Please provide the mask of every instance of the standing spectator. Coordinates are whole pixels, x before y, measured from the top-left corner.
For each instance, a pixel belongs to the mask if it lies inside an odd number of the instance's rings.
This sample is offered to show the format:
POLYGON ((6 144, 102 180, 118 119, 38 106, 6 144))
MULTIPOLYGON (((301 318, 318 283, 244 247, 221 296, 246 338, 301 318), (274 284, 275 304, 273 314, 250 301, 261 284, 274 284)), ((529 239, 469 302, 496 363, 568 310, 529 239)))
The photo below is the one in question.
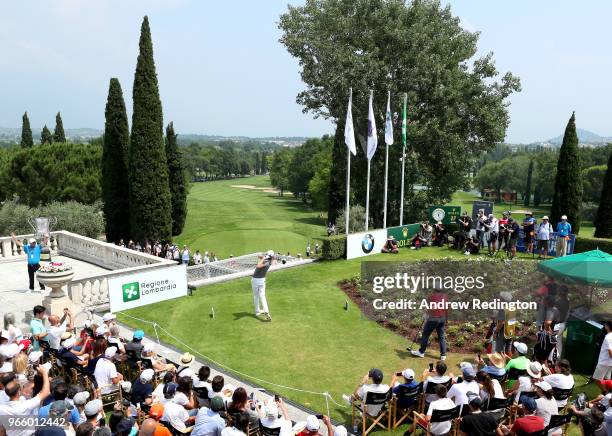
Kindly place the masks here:
POLYGON ((529 211, 525 213, 525 218, 522 224, 524 233, 524 242, 526 245, 526 252, 530 254, 534 253, 533 249, 534 247, 534 233, 536 220, 533 216, 533 212, 529 211))
POLYGON ((190 259, 190 252, 187 246, 185 245, 184 244, 183 249, 181 255, 182 263, 185 265, 189 265, 190 259))
POLYGON ((480 243, 480 247, 484 247, 484 236, 486 229, 485 222, 487 218, 484 212, 484 209, 479 209, 476 221, 476 237, 480 243))
POLYGON ((202 264, 202 257, 199 250, 196 250, 195 255, 194 253, 193 260, 195 265, 199 265, 202 264))
POLYGON ((47 331, 43 321, 45 316, 46 310, 43 306, 38 305, 33 308, 33 314, 34 318, 30 322, 30 331, 32 335, 33 343, 33 347, 34 351, 40 350, 41 342, 44 342, 43 347, 48 346, 47 331))
POLYGON ((567 220, 567 215, 561 216, 561 221, 557 225, 556 231, 557 235, 556 242, 556 253, 557 257, 561 257, 567 255, 567 242, 571 233, 572 229, 571 224, 567 220))
POLYGON ((520 228, 516 220, 510 216, 508 219, 508 222, 506 228, 508 235, 510 258, 513 259, 516 255, 516 248, 519 236, 519 232, 520 228))
POLYGON ((558 322, 553 328, 557 333, 557 341, 556 346, 559 359, 562 357, 563 345, 563 335, 566 326, 566 322, 568 318, 570 306, 568 296, 568 287, 564 285, 559 288, 558 293, 558 297, 554 304, 555 307, 557 308, 559 317, 558 322))
MULTIPOLYGON (((448 316, 447 309, 429 309, 427 319, 423 327, 422 339, 419 350, 414 350, 408 348, 414 356, 425 357, 425 351, 428 345, 430 335, 435 330, 438 336, 440 348, 440 360, 446 360, 446 354, 445 325, 448 316)), ((427 302, 430 304, 434 303, 438 305, 444 305, 448 298, 441 289, 434 289, 427 302)))
POLYGON ((207 250, 204 255, 203 262, 205 264, 209 263, 210 261, 209 253, 207 250))
POLYGON ((600 350, 597 366, 592 378, 599 381, 612 378, 612 320, 607 320, 604 324, 606 334, 600 350))
POLYGON ((65 308, 63 316, 61 319, 56 315, 51 315, 47 318, 50 325, 47 331, 47 338, 51 349, 56 350, 60 350, 60 341, 63 339, 67 339, 67 337, 63 337, 67 330, 71 330, 74 328, 73 321, 73 316, 70 310, 65 308))
POLYGON ((172 245, 171 251, 172 255, 172 259, 179 264, 181 264, 181 258, 179 248, 174 245, 172 245))
POLYGON ((548 216, 544 216, 541 223, 538 225, 536 233, 537 241, 538 259, 542 258, 546 259, 548 254, 549 246, 550 236, 553 231, 548 216))
POLYGON ((221 397, 214 397, 211 401, 211 408, 203 407, 199 410, 195 419, 195 425, 192 432, 192 436, 221 436, 221 433, 226 426, 225 421, 220 415, 219 413, 225 409, 225 403, 221 397))
POLYGON ((487 227, 489 231, 488 248, 489 254, 494 255, 496 251, 496 245, 498 240, 499 230, 499 222, 491 212, 488 217, 488 223, 487 227))
POLYGON ((15 317, 13 313, 9 312, 4 314, 4 329, 8 334, 8 338, 7 336, 8 343, 19 342, 23 340, 23 332, 15 324, 15 317))
POLYGON ((143 251, 142 246, 141 247, 140 242, 136 242, 135 246, 135 250, 141 252, 143 251))
MULTIPOLYGON (((40 268, 40 257, 42 248, 40 244, 37 244, 36 239, 30 238, 27 245, 23 245, 23 243, 17 239, 14 233, 11 233, 11 237, 14 243, 27 254, 27 265, 29 280, 29 287, 27 293, 34 291, 34 279, 36 271, 40 268)), ((40 292, 45 290, 44 284, 40 283, 40 292)))

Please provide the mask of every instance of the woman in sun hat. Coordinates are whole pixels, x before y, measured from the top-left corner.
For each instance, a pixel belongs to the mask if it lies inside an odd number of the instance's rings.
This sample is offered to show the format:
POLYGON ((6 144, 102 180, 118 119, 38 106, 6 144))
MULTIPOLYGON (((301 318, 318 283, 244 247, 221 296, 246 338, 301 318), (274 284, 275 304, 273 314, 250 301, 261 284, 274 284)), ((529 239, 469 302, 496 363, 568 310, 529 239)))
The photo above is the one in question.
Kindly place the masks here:
POLYGON ((179 365, 176 372, 177 376, 181 376, 181 372, 186 369, 191 367, 194 361, 194 356, 188 352, 183 353, 180 358, 178 363, 179 365))
POLYGON ((500 352, 485 354, 486 361, 477 357, 477 362, 479 369, 487 373, 493 378, 499 379, 505 376, 506 372, 505 368, 506 364, 506 360, 504 356, 500 352))
POLYGON ((518 377, 518 382, 508 392, 508 396, 515 392, 515 402, 518 403, 522 394, 535 392, 535 383, 541 380, 542 374, 542 366, 538 361, 534 361, 530 362, 526 369, 527 375, 518 377))

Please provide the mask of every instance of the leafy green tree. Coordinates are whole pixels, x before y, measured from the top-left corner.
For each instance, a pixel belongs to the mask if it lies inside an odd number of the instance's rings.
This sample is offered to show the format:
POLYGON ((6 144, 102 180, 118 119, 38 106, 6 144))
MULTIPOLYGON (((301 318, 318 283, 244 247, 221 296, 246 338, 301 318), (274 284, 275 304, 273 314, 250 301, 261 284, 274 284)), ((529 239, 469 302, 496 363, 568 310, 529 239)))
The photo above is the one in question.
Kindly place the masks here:
POLYGON ((532 158, 529 162, 529 165, 527 175, 527 179, 526 186, 524 194, 524 205, 526 206, 530 206, 532 189, 532 180, 534 168, 534 162, 532 158))
POLYGON ((0 174, 0 184, 6 188, 6 199, 17 195, 22 202, 30 206, 50 203, 54 201, 76 201, 80 203, 93 204, 101 199, 101 166, 102 148, 98 145, 59 143, 49 144, 45 143, 33 148, 17 148, 11 151, 6 167, 6 171, 0 174))
POLYGON ((186 176, 177 142, 177 135, 174 130, 172 121, 166 128, 166 154, 170 187, 172 210, 172 235, 179 235, 183 230, 187 213, 187 183, 186 176))
POLYGON ((50 144, 53 142, 53 138, 51 133, 47 126, 45 124, 41 132, 41 144, 50 144))
POLYGON ((25 112, 22 118, 22 122, 21 143, 21 147, 28 148, 33 146, 33 139, 32 132, 27 112, 25 112))
POLYGON ((612 152, 610 152, 609 158, 605 175, 603 182, 597 215, 594 221, 595 228, 594 236, 602 238, 612 238, 612 157, 612 152))
POLYGON ((285 190, 289 189, 289 174, 292 156, 291 150, 284 148, 274 153, 272 157, 272 161, 270 169, 270 178, 272 185, 280 191, 280 196, 283 196, 285 190))
POLYGON ((260 157, 258 152, 255 152, 254 155, 254 171, 256 175, 262 174, 260 169, 261 167, 260 157))
POLYGON ((168 169, 163 134, 163 117, 153 53, 153 47, 148 19, 145 15, 142 23, 139 45, 139 54, 134 78, 132 127, 129 150, 130 219, 132 236, 137 240, 169 240, 172 234, 171 197, 169 186, 168 169))
POLYGON ((555 151, 544 151, 537 154, 535 158, 535 182, 533 204, 536 207, 542 204, 551 202, 554 194, 554 186, 556 175, 556 166, 558 158, 558 153, 555 151))
POLYGON ((551 222, 555 223, 559 221, 562 215, 567 215, 568 219, 572 226, 572 232, 578 235, 580 228, 583 187, 582 182, 582 177, 578 144, 578 137, 576 132, 575 113, 572 113, 565 130, 563 141, 560 149, 555 182, 553 200, 550 215, 551 222))
POLYGON ((108 96, 105 111, 105 129, 103 141, 101 180, 103 203, 103 210, 106 221, 105 229, 107 242, 118 242, 121 238, 126 240, 131 237, 130 222, 129 186, 127 157, 129 142, 129 131, 127 114, 121 86, 117 78, 110 78, 108 96))
POLYGON ((261 174, 266 174, 269 170, 268 159, 268 155, 266 152, 262 152, 261 155, 261 159, 260 168, 261 174))
MULTIPOLYGON (((448 7, 441 7, 438 1, 368 0, 361 1, 339 0, 306 0, 302 6, 289 6, 287 12, 281 16, 279 26, 283 33, 280 41, 300 63, 302 79, 307 87, 297 95, 297 102, 304 106, 304 110, 336 122, 329 197, 329 219, 334 222, 345 201, 346 148, 343 133, 349 87, 353 88, 353 116, 358 142, 363 144, 367 127, 367 104, 370 89, 374 90, 374 106, 379 136, 382 140, 387 91, 392 94, 392 111, 400 112, 403 92, 408 92, 408 141, 413 158, 407 170, 405 213, 420 216, 428 203, 448 201, 456 189, 469 186, 469 172, 484 152, 503 140, 509 121, 506 98, 520 89, 520 81, 509 72, 497 81, 498 73, 494 65, 492 53, 476 60, 478 34, 463 29, 448 7), (411 188, 418 183, 427 186, 427 191, 418 192, 411 188)), ((376 227, 382 224, 385 152, 378 151, 372 160, 370 206, 376 227)), ((351 184, 358 202, 365 202, 366 160, 358 147, 358 157, 352 161, 355 178, 351 184)), ((394 146, 390 148, 389 192, 400 193, 400 163, 401 147, 394 146)), ((396 200, 389 203, 389 216, 397 216, 400 202, 396 200)), ((395 143, 400 143, 400 128, 395 128, 395 143)))
POLYGON ((582 171, 583 191, 583 202, 599 203, 603 186, 608 165, 604 164, 605 165, 598 165, 583 169, 582 171))
POLYGON ((56 115, 56 123, 54 131, 53 140, 53 142, 60 143, 66 142, 65 131, 64 133, 63 123, 60 112, 59 111, 56 115))
POLYGON ((316 138, 310 139, 300 146, 295 149, 292 155, 292 159, 289 170, 289 188, 296 196, 300 195, 305 201, 307 197, 310 181, 313 177, 317 168, 315 166, 317 155, 325 149, 331 150, 333 146, 333 139, 327 135, 320 139, 316 138))
MULTIPOLYGON (((314 208, 320 210, 328 211, 328 195, 329 189, 332 151, 331 147, 322 150, 315 156, 314 163, 315 171, 313 177, 309 180, 308 189, 314 208)), ((333 146, 333 141, 330 145, 333 146)))

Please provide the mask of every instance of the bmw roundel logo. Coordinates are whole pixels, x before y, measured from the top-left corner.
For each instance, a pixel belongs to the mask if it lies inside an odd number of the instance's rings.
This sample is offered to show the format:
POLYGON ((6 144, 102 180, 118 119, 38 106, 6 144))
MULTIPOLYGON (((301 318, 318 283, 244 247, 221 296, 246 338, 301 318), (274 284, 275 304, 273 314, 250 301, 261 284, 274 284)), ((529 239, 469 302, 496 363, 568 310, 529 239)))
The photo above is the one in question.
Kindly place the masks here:
POLYGON ((362 250, 365 254, 369 254, 373 249, 375 243, 373 235, 368 233, 363 237, 362 242, 362 250))

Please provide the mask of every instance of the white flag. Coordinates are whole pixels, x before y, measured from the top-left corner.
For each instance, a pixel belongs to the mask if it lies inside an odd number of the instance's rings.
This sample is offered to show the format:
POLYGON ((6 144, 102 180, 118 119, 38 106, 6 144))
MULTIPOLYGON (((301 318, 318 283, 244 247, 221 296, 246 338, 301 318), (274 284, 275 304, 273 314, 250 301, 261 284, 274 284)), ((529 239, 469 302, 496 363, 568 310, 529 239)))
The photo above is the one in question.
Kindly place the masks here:
POLYGON ((385 125, 385 142, 388 146, 393 144, 393 134, 392 119, 390 107, 390 92, 389 90, 388 96, 385 125))
POLYGON ((352 113, 352 89, 351 89, 348 106, 347 113, 344 136, 345 138, 345 143, 352 154, 356 156, 356 144, 353 124, 352 113))
POLYGON ((377 134, 374 114, 373 109, 373 91, 371 91, 370 94, 369 104, 368 119, 367 147, 367 151, 366 155, 368 160, 371 160, 376 151, 378 141, 377 140, 377 134))

